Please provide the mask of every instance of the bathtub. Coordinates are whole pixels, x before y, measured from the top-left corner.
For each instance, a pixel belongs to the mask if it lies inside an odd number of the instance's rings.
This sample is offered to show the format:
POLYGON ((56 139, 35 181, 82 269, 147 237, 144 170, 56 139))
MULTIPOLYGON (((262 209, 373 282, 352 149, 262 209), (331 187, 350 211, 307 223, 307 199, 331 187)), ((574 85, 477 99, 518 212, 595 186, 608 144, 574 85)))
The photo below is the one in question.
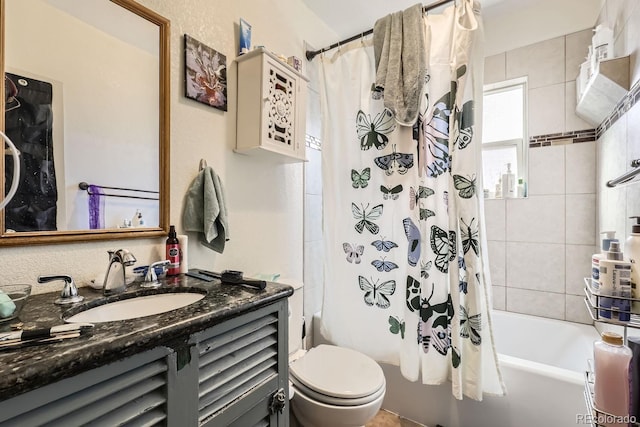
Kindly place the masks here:
POLYGON ((398 367, 381 363, 388 383, 383 408, 428 426, 434 427, 438 424, 448 427, 562 427, 587 424, 577 421, 586 414, 583 392, 584 388, 584 372, 588 358, 592 358, 592 344, 599 336, 593 326, 500 311, 493 311, 494 335, 504 382, 507 388, 507 395, 503 397, 486 396, 481 403, 467 398, 460 402, 452 397, 450 383, 438 386, 430 386, 410 382, 403 378, 398 367))

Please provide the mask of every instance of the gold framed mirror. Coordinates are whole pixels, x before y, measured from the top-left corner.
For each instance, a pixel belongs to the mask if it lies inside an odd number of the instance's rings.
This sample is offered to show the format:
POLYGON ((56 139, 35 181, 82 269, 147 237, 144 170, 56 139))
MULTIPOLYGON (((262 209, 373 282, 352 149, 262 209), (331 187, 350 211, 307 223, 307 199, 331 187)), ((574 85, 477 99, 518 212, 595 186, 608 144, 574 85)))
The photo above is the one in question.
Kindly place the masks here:
MULTIPOLYGON (((166 235, 169 227, 170 73, 170 25, 167 19, 131 0, 0 0, 0 68, 5 71, 4 83, 0 89, 0 98, 5 114, 0 115, 0 127, 20 150, 20 184, 14 197, 0 214, 0 246, 7 246, 153 237, 166 235)), ((0 162, 0 201, 9 190, 14 168, 12 157, 5 148, 4 161, 0 162)))

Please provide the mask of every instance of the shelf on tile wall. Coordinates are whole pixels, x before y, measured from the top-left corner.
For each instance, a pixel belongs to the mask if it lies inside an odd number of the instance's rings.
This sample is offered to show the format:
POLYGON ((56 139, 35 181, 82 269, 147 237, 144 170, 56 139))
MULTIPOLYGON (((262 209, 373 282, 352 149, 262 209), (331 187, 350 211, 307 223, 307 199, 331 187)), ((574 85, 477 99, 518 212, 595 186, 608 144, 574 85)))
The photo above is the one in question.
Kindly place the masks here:
MULTIPOLYGON (((627 93, 630 87, 630 56, 625 56, 601 61, 593 75, 590 78, 581 97, 577 100, 576 111, 577 115, 589 123, 596 126, 600 125, 609 115, 614 109, 618 103, 627 93)), ((580 88, 577 88, 577 93, 579 93, 580 88)))

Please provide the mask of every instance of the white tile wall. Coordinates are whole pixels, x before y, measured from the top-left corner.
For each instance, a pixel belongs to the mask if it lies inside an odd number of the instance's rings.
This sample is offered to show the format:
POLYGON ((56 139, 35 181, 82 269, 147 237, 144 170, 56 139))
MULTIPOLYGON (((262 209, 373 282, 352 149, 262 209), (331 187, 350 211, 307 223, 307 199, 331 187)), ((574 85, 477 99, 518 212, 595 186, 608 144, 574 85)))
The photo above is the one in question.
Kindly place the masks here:
POLYGON ((507 288, 507 296, 506 307, 508 311, 553 318, 563 320, 565 319, 565 294, 538 291, 514 288, 507 288))
POLYGON ((490 240, 487 242, 488 246, 490 265, 491 284, 495 286, 506 286, 506 243, 503 241, 496 241, 490 240))
POLYGON ((565 271, 566 294, 577 295, 584 295, 583 289, 584 287, 584 277, 591 277, 591 256, 599 251, 598 246, 584 245, 568 245, 566 247, 566 253, 565 258, 566 262, 565 271))
POLYGON ((561 293, 565 293, 565 246, 561 244, 548 244, 508 242, 506 246, 507 252, 507 288, 520 288, 532 290, 561 293))
POLYGON ((516 242, 559 243, 564 243, 565 239, 565 197, 561 195, 552 195, 550 196, 532 196, 528 198, 507 200, 507 241, 516 242))
POLYGON ((551 146, 539 148, 529 150, 529 184, 528 182, 529 195, 533 196, 559 194, 565 194, 565 146, 551 146))
MULTIPOLYGON (((590 259, 595 250, 597 217, 596 192, 597 151, 595 142, 538 147, 529 150, 528 199, 485 200, 485 207, 491 271, 494 287, 493 306, 511 311, 590 323, 582 301, 583 277, 590 274, 590 259)), ((593 127, 575 115, 575 78, 591 43, 592 28, 577 32, 517 49, 485 59, 486 84, 500 81, 502 66, 506 71, 504 79, 528 76, 528 137, 592 129, 593 127)))
POLYGON ((504 241, 506 237, 506 201, 503 199, 488 199, 484 201, 485 207, 485 220, 487 232, 487 236, 491 236, 492 240, 504 241))
POLYGON ((502 81, 506 79, 506 54, 504 53, 491 56, 485 58, 484 73, 484 80, 485 84, 495 83, 502 81))
POLYGON ((493 300, 493 308, 499 310, 506 310, 506 288, 503 286, 492 286, 493 300))
POLYGON ((584 142, 586 143, 572 144, 565 147, 566 183, 566 194, 596 194, 596 142, 584 142))
POLYGON ((530 88, 536 88, 565 82, 565 37, 559 37, 520 48, 507 52, 506 73, 507 79, 528 75, 529 79, 528 83, 530 88))
POLYGON ((565 82, 561 83, 536 87, 537 88, 530 87, 528 92, 529 124, 529 135, 532 136, 556 133, 564 131, 565 123, 565 82))
POLYGON ((574 195, 566 194, 566 238, 565 243, 571 244, 595 245, 595 233, 594 235, 596 216, 596 194, 584 194, 574 195))

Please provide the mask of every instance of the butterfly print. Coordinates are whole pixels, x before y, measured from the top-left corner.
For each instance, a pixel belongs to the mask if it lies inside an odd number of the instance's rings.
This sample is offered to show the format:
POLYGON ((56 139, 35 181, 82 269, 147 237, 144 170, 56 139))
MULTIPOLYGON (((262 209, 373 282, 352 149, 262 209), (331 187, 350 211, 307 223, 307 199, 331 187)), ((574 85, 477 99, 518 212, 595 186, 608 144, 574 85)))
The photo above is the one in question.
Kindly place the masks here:
POLYGON ((451 344, 451 327, 450 322, 453 315, 453 307, 451 299, 451 295, 449 295, 447 301, 431 305, 430 302, 433 295, 433 287, 432 292, 428 299, 423 299, 421 303, 420 314, 420 321, 418 324, 418 338, 419 344, 422 344, 423 352, 428 354, 430 346, 434 348, 441 354, 445 356, 451 344))
POLYGON ((375 260, 371 262, 371 263, 378 271, 383 272, 381 271, 388 272, 394 269, 398 268, 398 265, 390 261, 385 261, 384 258, 381 260, 375 260))
POLYGON ((386 281, 380 284, 372 284, 362 276, 358 276, 360 290, 365 291, 364 298, 366 305, 371 306, 375 305, 380 308, 386 309, 391 305, 388 297, 394 294, 396 285, 395 280, 386 281))
POLYGON ((384 238, 380 239, 382 240, 376 240, 371 243, 375 248, 379 251, 389 252, 392 249, 397 247, 399 246, 395 243, 390 241, 384 240, 384 238))
POLYGON ((369 205, 366 207, 362 206, 362 209, 358 207, 355 203, 352 203, 352 213, 355 219, 359 220, 354 227, 358 233, 362 233, 365 228, 373 234, 377 234, 379 230, 379 226, 371 221, 379 219, 382 214, 383 210, 383 205, 377 205, 372 208, 368 213, 366 209, 369 205))
POLYGON ((419 311, 421 307, 420 294, 420 282, 408 274, 406 284, 406 302, 408 309, 412 312, 419 311))
POLYGON ((470 248, 475 252, 476 256, 479 256, 480 248, 478 237, 478 227, 476 224, 475 228, 472 228, 475 220, 473 217, 469 225, 461 218, 460 219, 464 227, 460 228, 462 229, 460 234, 464 255, 468 252, 470 248))
MULTIPOLYGON (((420 200, 436 193, 430 188, 423 186, 419 186, 417 191, 412 187, 410 187, 410 210, 416 209, 414 208, 419 205, 420 200)), ((420 220, 426 220, 430 217, 436 216, 434 211, 424 208, 419 208, 419 214, 420 220)))
POLYGON ((419 204, 419 200, 430 196, 435 194, 434 190, 430 188, 423 186, 419 186, 417 193, 414 187, 410 187, 410 209, 412 210, 419 204))
POLYGON ((449 262, 455 259, 456 243, 456 233, 450 230, 448 234, 438 226, 434 225, 431 228, 430 242, 432 249, 436 255, 435 264, 437 269, 443 273, 447 273, 448 271, 449 262))
POLYGON ((423 263, 422 261, 420 262, 421 268, 421 277, 425 279, 429 278, 429 270, 431 269, 432 265, 432 261, 428 261, 427 263, 423 263))
POLYGON ((388 144, 388 135, 396 128, 396 123, 390 110, 385 108, 382 112, 376 115, 372 122, 370 115, 366 114, 361 110, 357 112, 356 123, 357 135, 360 140, 361 150, 367 150, 374 146, 379 150, 383 149, 388 144))
POLYGON ((404 339, 405 331, 405 322, 394 316, 390 316, 388 320, 390 326, 389 331, 393 334, 400 334, 402 339, 404 339))
POLYGON ((468 179, 460 175, 453 175, 455 189, 459 191, 459 196, 463 198, 468 199, 472 198, 476 193, 476 187, 475 183, 476 179, 475 177, 468 179))
POLYGON ((460 306, 460 336, 464 338, 469 338, 473 344, 477 346, 481 344, 481 314, 477 314, 469 316, 467 311, 464 306, 460 306))
POLYGON ((413 165, 413 154, 397 153, 394 145, 392 154, 385 155, 374 158, 374 163, 379 167, 384 170, 386 175, 390 176, 396 171, 403 176, 413 165))
POLYGON ((437 177, 451 169, 451 156, 449 152, 449 117, 451 114, 451 107, 447 104, 451 102, 451 98, 450 93, 447 93, 432 106, 431 114, 427 116, 423 115, 419 118, 421 130, 419 137, 419 142, 420 158, 423 163, 422 167, 428 177, 437 177))
POLYGON ((403 186, 402 185, 398 185, 392 188, 381 185, 379 190, 383 193, 383 197, 386 201, 390 198, 393 200, 397 200, 399 197, 399 192, 400 194, 403 190, 403 186))
POLYGON ((465 103, 462 108, 462 111, 458 111, 457 115, 457 125, 459 128, 459 132, 456 141, 457 147, 461 150, 467 147, 471 142, 473 138, 474 111, 474 102, 471 100, 465 103))
POLYGON ((412 266, 416 266, 421 254, 421 236, 420 232, 418 228, 413 222, 410 217, 403 220, 404 231, 405 229, 405 234, 408 240, 408 263, 412 266))
POLYGON ((347 255, 346 260, 350 263, 360 264, 361 260, 361 256, 363 255, 364 249, 364 245, 359 245, 347 243, 343 243, 343 250, 347 255))
POLYGON ((365 188, 368 186, 368 182, 371 177, 370 170, 369 166, 360 173, 356 170, 352 169, 351 173, 351 177, 352 183, 353 188, 365 188))

